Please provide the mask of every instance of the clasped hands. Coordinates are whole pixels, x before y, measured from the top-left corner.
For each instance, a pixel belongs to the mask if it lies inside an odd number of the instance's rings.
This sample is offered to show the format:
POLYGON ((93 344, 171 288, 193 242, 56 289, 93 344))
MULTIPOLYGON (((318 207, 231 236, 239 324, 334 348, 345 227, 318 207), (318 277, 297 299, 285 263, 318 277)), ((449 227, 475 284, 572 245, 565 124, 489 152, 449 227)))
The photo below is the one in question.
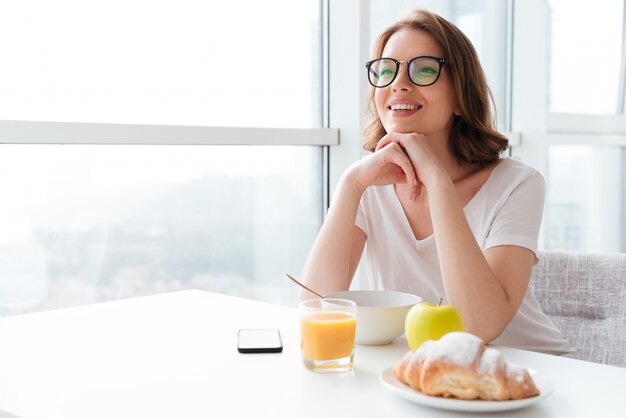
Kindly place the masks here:
POLYGON ((422 186, 427 186, 429 178, 442 167, 433 148, 424 134, 414 133, 395 133, 391 132, 384 136, 378 143, 374 153, 359 161, 357 169, 359 173, 357 178, 360 185, 364 188, 374 185, 385 185, 399 183, 406 183, 413 186, 414 190, 411 194, 411 200, 416 201, 420 194, 422 186))

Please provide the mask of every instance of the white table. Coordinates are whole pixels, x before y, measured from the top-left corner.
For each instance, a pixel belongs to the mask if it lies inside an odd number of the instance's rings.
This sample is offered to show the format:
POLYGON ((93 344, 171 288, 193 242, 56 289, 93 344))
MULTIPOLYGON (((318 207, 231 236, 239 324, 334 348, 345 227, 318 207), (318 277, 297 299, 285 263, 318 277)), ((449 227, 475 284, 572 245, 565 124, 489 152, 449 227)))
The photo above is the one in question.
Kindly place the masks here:
MULTIPOLYGON (((296 309, 193 290, 23 315, 0 319, 0 418, 169 417, 342 417, 432 417, 465 415, 420 406, 398 397, 379 382, 379 373, 398 361, 408 349, 403 337, 390 345, 377 347, 357 346, 355 357, 356 371, 338 374, 318 374, 305 369, 300 360, 297 314, 296 309), (284 351, 278 354, 239 354, 236 349, 238 328, 279 328, 283 337, 284 351)), ((502 347, 506 359, 538 370, 554 379, 557 389, 552 395, 525 409, 489 416, 526 417, 625 417, 626 369, 502 347)))

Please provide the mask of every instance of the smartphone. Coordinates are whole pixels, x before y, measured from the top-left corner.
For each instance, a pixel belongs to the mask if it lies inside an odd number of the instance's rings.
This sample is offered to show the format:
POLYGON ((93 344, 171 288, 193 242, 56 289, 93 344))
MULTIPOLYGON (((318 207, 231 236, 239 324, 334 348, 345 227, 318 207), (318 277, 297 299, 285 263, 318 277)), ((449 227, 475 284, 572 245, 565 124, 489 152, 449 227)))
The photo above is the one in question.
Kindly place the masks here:
POLYGON ((241 353, 273 353, 282 352, 283 347, 280 333, 278 329, 240 329, 238 332, 238 351, 241 353))

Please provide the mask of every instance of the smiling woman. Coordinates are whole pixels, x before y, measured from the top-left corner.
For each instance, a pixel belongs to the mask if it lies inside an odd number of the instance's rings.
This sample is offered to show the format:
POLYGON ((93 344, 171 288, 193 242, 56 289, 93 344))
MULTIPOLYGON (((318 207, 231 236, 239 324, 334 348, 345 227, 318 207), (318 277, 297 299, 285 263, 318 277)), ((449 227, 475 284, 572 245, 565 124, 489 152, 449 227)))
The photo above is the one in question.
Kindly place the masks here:
POLYGON ((364 146, 371 153, 352 164, 341 177, 326 218, 305 266, 303 282, 323 294, 348 289, 365 248, 367 252, 366 273, 371 287, 413 293, 432 303, 440 298, 460 310, 467 330, 488 342, 560 354, 570 354, 572 350, 539 306, 529 287, 530 272, 538 256, 538 239, 545 193, 544 179, 536 170, 519 160, 499 157, 507 146, 507 139, 497 131, 489 100, 490 94, 477 54, 470 41, 457 27, 440 16, 423 9, 408 12, 380 33, 374 42, 372 59, 366 64, 366 75, 370 83, 370 122, 366 128, 364 146), (431 77, 426 81, 415 74, 416 62, 423 62, 425 56, 437 63, 426 67, 431 77))
MULTIPOLYGON (((381 58, 368 62, 369 75, 368 80, 375 89, 370 90, 369 101, 369 122, 365 130, 365 149, 373 150, 381 136, 390 130, 400 132, 414 132, 416 127, 406 126, 395 126, 392 121, 405 122, 405 118, 415 113, 420 115, 413 119, 413 123, 419 123, 421 134, 436 134, 432 130, 437 126, 444 126, 448 123, 439 119, 448 117, 450 111, 446 107, 453 107, 451 112, 458 116, 462 113, 463 117, 452 118, 449 122, 451 147, 457 158, 464 162, 494 161, 506 147, 507 141, 502 135, 488 128, 495 124, 489 105, 493 100, 480 65, 477 60, 477 55, 471 43, 464 48, 457 47, 452 49, 444 38, 445 34, 438 27, 428 28, 434 37, 420 31, 401 31, 397 34, 398 27, 392 26, 380 35, 378 43, 374 45, 373 56, 384 56, 409 54, 405 57, 406 67, 406 77, 398 81, 412 84, 419 87, 446 86, 447 90, 435 87, 421 90, 424 97, 417 101, 406 95, 395 95, 388 97, 391 90, 383 88, 392 84, 397 78, 401 62, 390 58, 381 58), (379 80, 372 80, 372 63, 376 67, 379 62, 396 62, 392 76, 387 78, 384 83, 379 80), (431 110, 428 106, 429 97, 442 104, 431 110), (407 44, 416 45, 411 51, 404 50, 402 46, 407 44), (466 78, 464 74, 475 73, 475 77, 466 78), (428 55, 426 51, 436 52, 436 56, 428 55), (454 54, 455 58, 440 58, 454 54), (477 135, 481 136, 481 141, 474 140, 477 135), (445 52, 440 45, 448 45, 445 52)), ((463 35, 458 42, 470 42, 463 35)))

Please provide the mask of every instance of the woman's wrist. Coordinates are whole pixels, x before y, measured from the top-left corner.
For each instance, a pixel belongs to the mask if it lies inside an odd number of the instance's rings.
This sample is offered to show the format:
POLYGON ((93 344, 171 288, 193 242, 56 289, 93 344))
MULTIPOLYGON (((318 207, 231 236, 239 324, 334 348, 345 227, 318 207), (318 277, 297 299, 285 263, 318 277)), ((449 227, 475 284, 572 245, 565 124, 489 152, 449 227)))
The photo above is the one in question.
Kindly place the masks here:
POLYGON ((362 168, 358 164, 358 162, 349 166, 340 179, 339 183, 343 183, 344 186, 360 194, 362 194, 368 186, 362 181, 362 177, 360 174, 362 168))
POLYGON ((424 185, 427 190, 440 189, 438 188, 449 186, 453 186, 453 183, 448 173, 444 170, 437 166, 435 166, 422 176, 422 181, 424 185))

